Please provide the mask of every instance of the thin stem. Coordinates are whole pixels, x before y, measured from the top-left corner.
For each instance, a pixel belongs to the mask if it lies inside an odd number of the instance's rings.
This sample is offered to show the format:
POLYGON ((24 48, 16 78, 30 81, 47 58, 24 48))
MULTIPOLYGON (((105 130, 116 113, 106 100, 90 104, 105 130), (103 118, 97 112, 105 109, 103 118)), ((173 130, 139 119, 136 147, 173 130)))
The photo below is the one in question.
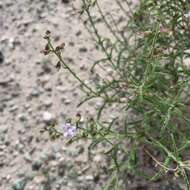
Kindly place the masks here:
POLYGON ((126 10, 120 2, 119 0, 115 0, 118 5, 123 12, 127 17, 132 18, 132 15, 128 14, 130 13, 126 11, 126 10))
POLYGON ((176 171, 178 170, 178 166, 175 168, 169 168, 164 165, 155 158, 149 151, 145 149, 145 153, 149 155, 147 156, 150 156, 152 159, 153 160, 157 163, 156 164, 163 168, 167 171, 177 172, 176 171))
MULTIPOLYGON (((93 21, 90 13, 88 9, 89 8, 85 9, 86 12, 89 19, 91 25, 93 29, 99 45, 100 45, 108 60, 113 68, 114 69, 118 72, 118 74, 122 77, 121 73, 119 72, 117 67, 114 63, 112 59, 104 46, 102 42, 101 37, 99 34, 97 29, 93 21)), ((84 4, 85 5, 86 5, 85 0, 82 0, 84 4)))
POLYGON ((123 43, 120 39, 116 34, 116 33, 112 28, 112 27, 108 22, 101 9, 97 0, 96 4, 100 13, 101 16, 105 24, 112 34, 116 39, 117 40, 121 43, 123 43))
POLYGON ((92 88, 88 86, 85 82, 80 79, 80 77, 78 77, 76 73, 65 63, 61 55, 60 56, 60 52, 56 51, 52 44, 51 43, 50 39, 48 39, 48 44, 52 51, 58 58, 60 62, 64 65, 64 68, 66 68, 78 81, 92 93, 97 96, 101 96, 95 92, 92 88))

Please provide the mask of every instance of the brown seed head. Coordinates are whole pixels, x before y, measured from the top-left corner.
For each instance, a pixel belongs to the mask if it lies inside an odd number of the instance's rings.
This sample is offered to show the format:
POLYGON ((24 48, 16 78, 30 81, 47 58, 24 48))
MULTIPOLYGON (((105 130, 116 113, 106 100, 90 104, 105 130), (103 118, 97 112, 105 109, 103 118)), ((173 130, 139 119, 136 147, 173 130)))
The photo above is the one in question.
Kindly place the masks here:
POLYGON ((64 49, 65 45, 64 41, 63 43, 59 45, 60 50, 61 49, 64 49))
POLYGON ((46 49, 42 50, 39 52, 45 55, 47 55, 51 52, 48 50, 44 50, 46 49))
POLYGON ((51 34, 51 33, 48 29, 45 33, 45 36, 43 38, 45 39, 49 39, 51 34))
POLYGON ((48 29, 45 33, 46 35, 50 35, 51 33, 48 29))

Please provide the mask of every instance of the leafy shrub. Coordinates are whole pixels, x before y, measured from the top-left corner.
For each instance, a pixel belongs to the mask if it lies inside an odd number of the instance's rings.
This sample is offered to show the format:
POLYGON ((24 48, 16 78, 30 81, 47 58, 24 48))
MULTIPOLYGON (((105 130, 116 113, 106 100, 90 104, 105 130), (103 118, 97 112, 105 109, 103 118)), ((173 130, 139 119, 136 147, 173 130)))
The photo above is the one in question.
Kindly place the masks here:
POLYGON ((186 0, 141 0, 134 8, 134 4, 128 0, 121 1, 117 0, 114 1, 119 9, 118 17, 114 17, 112 13, 104 13, 101 4, 98 0, 81 0, 83 4, 80 18, 85 20, 85 26, 89 31, 104 56, 93 64, 90 72, 94 73, 98 67, 105 71, 111 68, 112 74, 108 74, 106 78, 102 77, 96 85, 90 85, 81 80, 80 78, 64 60, 61 51, 64 47, 64 44, 55 48, 52 43, 50 32, 47 31, 45 37, 47 44, 43 54, 55 53, 59 61, 56 66, 58 68, 62 67, 70 72, 81 84, 86 96, 80 105, 92 99, 101 98, 103 103, 97 112, 96 116, 88 122, 86 126, 80 125, 80 115, 75 124, 79 133, 70 140, 76 140, 80 138, 88 138, 92 140, 89 150, 93 148, 100 143, 104 142, 108 144, 109 150, 105 153, 110 155, 113 160, 113 164, 109 171, 113 172, 104 189, 109 189, 110 185, 119 189, 118 180, 126 172, 134 175, 143 176, 147 179, 155 181, 165 175, 178 176, 184 180, 189 190, 190 188, 190 183, 188 179, 188 172, 190 169, 190 161, 188 157, 190 142, 189 90, 190 80, 190 71, 187 64, 190 46, 190 3, 186 0), (110 121, 104 119, 103 112, 113 105, 118 107, 123 118, 116 117, 110 121), (93 11, 97 12, 110 34, 108 35, 101 32, 98 21, 92 16, 93 11), (146 172, 146 168, 151 168, 151 171, 146 172))

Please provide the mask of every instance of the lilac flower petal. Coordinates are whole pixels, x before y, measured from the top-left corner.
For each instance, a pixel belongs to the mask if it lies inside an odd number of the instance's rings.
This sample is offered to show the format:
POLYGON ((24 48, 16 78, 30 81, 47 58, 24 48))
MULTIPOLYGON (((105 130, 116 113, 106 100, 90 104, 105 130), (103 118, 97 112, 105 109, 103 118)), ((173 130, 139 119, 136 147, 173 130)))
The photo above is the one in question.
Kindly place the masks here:
POLYGON ((67 139, 67 137, 71 138, 75 135, 77 131, 75 126, 74 126, 70 123, 66 123, 62 125, 61 128, 63 129, 64 137, 66 137, 67 139))

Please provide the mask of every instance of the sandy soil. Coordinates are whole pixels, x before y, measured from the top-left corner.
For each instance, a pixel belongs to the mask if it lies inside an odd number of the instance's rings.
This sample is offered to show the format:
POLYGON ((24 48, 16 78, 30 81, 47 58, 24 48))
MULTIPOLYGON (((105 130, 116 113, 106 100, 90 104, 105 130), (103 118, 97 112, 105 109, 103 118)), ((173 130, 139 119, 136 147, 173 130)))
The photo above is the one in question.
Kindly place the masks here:
MULTIPOLYGON (((83 79, 88 79, 87 69, 89 64, 93 61, 93 53, 94 45, 91 41, 89 35, 73 10, 70 1, 53 0, 49 1, 11 0, 2 1, 0 3, 0 59, 0 159, 0 189, 5 190, 12 189, 65 189, 84 189, 85 184, 87 189, 91 189, 89 186, 93 184, 94 176, 93 172, 83 174, 82 169, 88 170, 91 166, 87 164, 88 158, 82 143, 65 148, 62 139, 54 143, 50 141, 48 135, 40 135, 40 129, 47 124, 48 120, 58 120, 58 125, 65 121, 66 117, 74 117, 77 112, 90 113, 85 107, 78 109, 76 107, 82 97, 79 85, 66 71, 62 70, 58 72, 55 67, 56 61, 54 58, 45 57, 38 52, 44 48, 45 42, 42 37, 47 29, 52 31, 56 45, 64 41, 66 45, 64 53, 65 60, 78 72, 83 79), (80 162, 81 168, 76 170, 75 160, 80 162), (48 176, 43 173, 47 170, 50 171, 48 176), (84 179, 89 182, 81 183, 84 179), (59 169, 63 171, 59 175, 59 169), (72 159, 74 154, 75 159, 72 159), (76 174, 81 171, 81 174, 76 174)), ((75 6, 80 7, 76 1, 75 6)))

